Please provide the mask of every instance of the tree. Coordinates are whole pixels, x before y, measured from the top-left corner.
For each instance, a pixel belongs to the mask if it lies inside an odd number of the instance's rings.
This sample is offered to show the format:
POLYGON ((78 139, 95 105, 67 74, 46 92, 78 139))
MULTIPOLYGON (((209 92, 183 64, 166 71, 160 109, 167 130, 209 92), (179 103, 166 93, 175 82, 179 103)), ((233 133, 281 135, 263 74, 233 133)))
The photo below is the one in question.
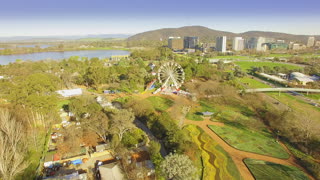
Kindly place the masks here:
POLYGON ((83 132, 82 139, 81 139, 83 143, 87 146, 89 146, 93 147, 98 145, 99 137, 95 132, 88 130, 85 129, 83 132))
POLYGON ((93 131, 100 137, 104 140, 103 141, 107 143, 108 142, 109 126, 109 118, 101 111, 96 111, 98 112, 94 112, 88 119, 85 119, 82 121, 85 128, 88 128, 93 131))
POLYGON ((137 128, 134 129, 129 131, 128 131, 123 135, 122 142, 125 146, 129 147, 129 148, 134 146, 139 143, 144 141, 145 137, 142 130, 137 128))
POLYGON ((191 179, 195 179, 194 177, 197 170, 193 163, 189 158, 188 156, 180 154, 171 154, 167 156, 166 156, 165 160, 161 163, 160 167, 162 171, 162 173, 167 179, 174 180, 180 180, 191 179))
POLYGON ((71 126, 67 128, 69 129, 63 129, 62 132, 63 136, 58 139, 57 144, 57 152, 63 157, 67 155, 68 153, 73 152, 79 152, 81 148, 80 145, 81 143, 82 131, 77 130, 75 126, 71 126))
POLYGON ((155 141, 150 141, 149 146, 149 148, 148 148, 151 155, 154 155, 160 152, 161 147, 160 143, 159 143, 155 141))
POLYGON ((247 74, 246 73, 242 71, 240 67, 238 66, 236 66, 234 72, 234 76, 242 78, 243 77, 247 74))
POLYGON ((122 109, 117 111, 111 115, 111 131, 112 131, 118 135, 120 141, 121 141, 124 133, 134 127, 133 122, 135 118, 134 113, 130 110, 122 109))
POLYGON ((17 174, 21 173, 24 169, 28 167, 28 163, 29 162, 25 161, 26 149, 24 144, 24 140, 25 136, 23 132, 23 128, 22 124, 17 122, 15 118, 10 113, 7 109, 0 109, 0 178, 7 180, 13 180, 17 174))

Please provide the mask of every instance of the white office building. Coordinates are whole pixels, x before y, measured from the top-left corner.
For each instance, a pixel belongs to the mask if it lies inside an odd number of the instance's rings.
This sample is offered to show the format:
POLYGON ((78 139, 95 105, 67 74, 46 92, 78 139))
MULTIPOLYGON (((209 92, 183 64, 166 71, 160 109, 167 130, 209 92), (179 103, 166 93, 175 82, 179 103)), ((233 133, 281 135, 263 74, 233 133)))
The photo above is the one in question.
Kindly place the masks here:
POLYGON ((265 42, 266 44, 266 38, 262 37, 258 37, 257 39, 257 43, 256 50, 259 51, 265 51, 266 49, 263 45, 265 42))
POLYGON ((255 37, 251 38, 247 41, 246 46, 249 49, 255 49, 257 51, 265 51, 267 50, 267 46, 264 44, 266 43, 274 41, 274 39, 272 38, 258 37, 255 37))
POLYGON ((241 37, 235 37, 233 41, 233 50, 236 51, 240 51, 244 49, 244 39, 241 37))
POLYGON ((307 43, 307 47, 313 47, 315 43, 315 37, 309 37, 307 43))
POLYGON ((227 38, 226 36, 220 36, 222 37, 217 37, 216 40, 216 51, 223 52, 223 53, 226 52, 226 48, 227 38))

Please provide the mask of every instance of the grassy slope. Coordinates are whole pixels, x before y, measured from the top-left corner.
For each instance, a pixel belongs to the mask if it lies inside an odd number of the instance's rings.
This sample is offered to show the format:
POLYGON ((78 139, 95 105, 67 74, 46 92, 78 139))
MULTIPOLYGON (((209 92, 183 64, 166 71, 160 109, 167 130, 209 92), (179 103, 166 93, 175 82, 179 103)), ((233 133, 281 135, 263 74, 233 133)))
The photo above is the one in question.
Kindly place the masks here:
POLYGON ((249 56, 235 56, 237 55, 233 56, 232 55, 228 56, 216 56, 211 59, 219 59, 234 60, 247 60, 254 59, 249 56))
POLYGON ((202 156, 204 163, 203 175, 203 179, 241 179, 239 172, 236 167, 230 156, 223 150, 221 146, 220 146, 206 134, 200 129, 193 125, 187 125, 184 130, 187 130, 190 135, 195 143, 198 145, 202 152, 202 156))
POLYGON ((165 111, 173 105, 173 101, 169 99, 163 97, 155 96, 151 96, 147 98, 154 106, 155 109, 159 111, 165 111))
POLYGON ((237 79, 242 83, 246 85, 251 88, 270 88, 270 86, 261 82, 256 80, 249 77, 245 77, 237 79))
POLYGON ((301 68, 301 67, 293 65, 281 63, 267 62, 253 62, 243 61, 239 61, 234 63, 238 65, 244 70, 248 70, 252 67, 254 66, 257 67, 261 67, 266 66, 272 68, 276 67, 277 66, 281 67, 285 67, 290 70, 302 69, 301 68))
POLYGON ((209 104, 203 101, 200 101, 200 106, 196 106, 192 107, 188 113, 187 112, 186 118, 190 120, 198 121, 202 121, 203 119, 201 111, 202 112, 208 111, 211 112, 216 112, 216 110, 209 104))
POLYGON ((208 126, 229 144, 234 147, 241 150, 247 151, 270 156, 284 159, 289 158, 289 154, 283 149, 281 145, 277 143, 271 134, 265 131, 256 131, 250 130, 242 126, 235 123, 229 124, 231 125, 226 125, 222 127, 214 126, 208 126))
POLYGON ((304 114, 309 113, 314 114, 312 115, 320 117, 320 108, 316 107, 313 106, 291 95, 285 93, 281 93, 279 97, 279 94, 274 92, 268 92, 270 93, 266 93, 269 95, 283 103, 287 105, 296 112, 304 114))
POLYGON ((256 180, 274 180, 278 179, 285 180, 307 180, 308 178, 302 171, 295 167, 291 166, 287 166, 273 163, 260 160, 250 159, 245 159, 244 161, 254 176, 256 180))
POLYGON ((320 94, 312 94, 306 95, 308 94, 304 93, 305 96, 312 99, 317 100, 320 102, 320 94))

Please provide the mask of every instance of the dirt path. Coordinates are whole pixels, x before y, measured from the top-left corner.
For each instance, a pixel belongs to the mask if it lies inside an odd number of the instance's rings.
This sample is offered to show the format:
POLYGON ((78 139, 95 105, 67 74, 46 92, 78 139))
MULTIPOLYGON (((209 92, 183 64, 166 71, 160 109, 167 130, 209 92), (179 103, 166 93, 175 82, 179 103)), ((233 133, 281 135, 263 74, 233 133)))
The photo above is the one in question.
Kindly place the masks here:
POLYGON ((297 167, 304 171, 309 177, 310 179, 314 180, 314 178, 310 176, 309 175, 302 167, 295 162, 295 159, 284 145, 285 144, 280 144, 285 147, 285 149, 290 155, 291 156, 287 159, 281 159, 263 155, 258 154, 239 150, 231 146, 227 143, 211 130, 208 126, 209 125, 223 126, 224 124, 220 122, 213 122, 211 121, 207 118, 206 117, 204 121, 199 121, 185 120, 185 125, 192 124, 190 125, 195 125, 201 128, 212 138, 228 153, 235 163, 240 173, 245 180, 254 180, 253 176, 243 161, 244 159, 249 158, 271 162, 284 165, 288 165, 297 167))
MULTIPOLYGON (((244 180, 254 180, 253 176, 243 161, 244 159, 249 158, 271 162, 284 165, 288 165, 297 167, 305 172, 311 180, 316 180, 306 172, 304 168, 297 164, 295 158, 284 144, 280 142, 281 145, 283 146, 290 156, 288 159, 281 159, 249 152, 239 150, 231 146, 227 143, 209 128, 208 125, 220 126, 224 126, 224 123, 210 121, 209 118, 204 118, 204 121, 194 121, 185 119, 183 123, 185 125, 189 124, 198 126, 202 129, 214 140, 228 153, 234 162, 244 180)), ((146 93, 142 94, 136 94, 132 95, 144 99, 150 96, 152 94, 146 93)), ((182 97, 170 96, 173 101, 177 100, 182 97)), ((116 96, 112 96, 112 99, 125 96, 125 95, 121 94, 116 96)), ((171 106, 166 112, 170 112, 174 109, 171 106)), ((168 99, 168 96, 158 94, 152 96, 164 96, 168 99)), ((185 104, 189 104, 185 101, 184 101, 185 104)))

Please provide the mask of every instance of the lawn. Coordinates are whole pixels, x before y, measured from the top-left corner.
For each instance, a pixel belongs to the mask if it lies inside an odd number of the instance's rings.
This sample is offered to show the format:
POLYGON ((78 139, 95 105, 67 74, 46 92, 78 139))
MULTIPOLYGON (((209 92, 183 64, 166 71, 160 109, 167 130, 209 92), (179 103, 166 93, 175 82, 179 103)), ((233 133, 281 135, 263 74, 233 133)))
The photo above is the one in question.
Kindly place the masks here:
POLYGON ((281 145, 277 143, 273 136, 269 132, 263 131, 256 131, 250 130, 240 124, 236 123, 228 123, 221 127, 217 126, 210 125, 209 128, 217 134, 229 144, 234 147, 240 150, 251 152, 259 154, 266 155, 274 157, 286 159, 289 158, 289 154, 283 149, 281 145))
POLYGON ((234 60, 248 60, 253 59, 249 56, 234 56, 228 55, 230 56, 216 56, 212 58, 215 59, 219 59, 234 60))
POLYGON ((304 96, 305 96, 312 99, 317 100, 320 102, 320 94, 310 94, 310 92, 308 96, 305 92, 304 96))
POLYGON ((153 105, 156 110, 161 111, 165 111, 172 106, 174 102, 171 100, 163 97, 155 96, 151 96, 147 98, 153 105))
POLYGON ((198 121, 202 121, 203 119, 202 112, 206 112, 207 111, 212 112, 216 112, 216 111, 210 104, 203 101, 200 101, 200 106, 196 106, 192 107, 188 113, 187 112, 186 118, 190 120, 198 121))
POLYGON ((291 57, 294 55, 288 54, 270 54, 265 57, 278 57, 278 58, 282 57, 289 58, 287 57, 291 57))
POLYGON ((128 102, 128 100, 132 99, 134 97, 130 96, 123 96, 125 97, 120 97, 113 100, 115 102, 121 102, 119 103, 124 104, 128 102))
POLYGON ((222 147, 217 144, 210 136, 205 133, 199 128, 193 125, 187 125, 184 129, 192 138, 193 142, 195 142, 199 147, 203 161, 203 179, 222 179, 220 180, 227 179, 242 179, 239 172, 230 156, 224 151, 222 147))
POLYGON ((296 167, 292 166, 288 166, 260 160, 250 159, 245 159, 244 161, 254 176, 256 180, 277 180, 275 179, 283 180, 307 180, 309 179, 305 173, 296 167))
POLYGON ((69 104, 70 102, 70 100, 62 100, 58 102, 57 106, 59 110, 64 107, 64 106, 69 104))
POLYGON ((272 62, 260 62, 242 61, 238 61, 236 62, 235 63, 235 64, 240 66, 243 70, 247 71, 248 70, 252 68, 250 67, 261 67, 266 66, 272 68, 277 67, 275 66, 281 67, 285 67, 289 70, 297 70, 301 69, 301 67, 289 64, 280 63, 272 62))
POLYGON ((251 78, 249 77, 242 77, 244 78, 239 78, 238 80, 245 85, 246 85, 250 88, 270 88, 270 86, 259 81, 251 78))
MULTIPOLYGON (((286 93, 281 93, 279 97, 279 93, 275 92, 269 92, 265 94, 267 94, 276 99, 284 104, 285 104, 295 111, 295 112, 305 114, 309 114, 320 117, 320 108, 314 106, 304 101, 303 101, 292 95, 290 95, 286 93)), ((315 93, 314 95, 316 95, 315 93)))

